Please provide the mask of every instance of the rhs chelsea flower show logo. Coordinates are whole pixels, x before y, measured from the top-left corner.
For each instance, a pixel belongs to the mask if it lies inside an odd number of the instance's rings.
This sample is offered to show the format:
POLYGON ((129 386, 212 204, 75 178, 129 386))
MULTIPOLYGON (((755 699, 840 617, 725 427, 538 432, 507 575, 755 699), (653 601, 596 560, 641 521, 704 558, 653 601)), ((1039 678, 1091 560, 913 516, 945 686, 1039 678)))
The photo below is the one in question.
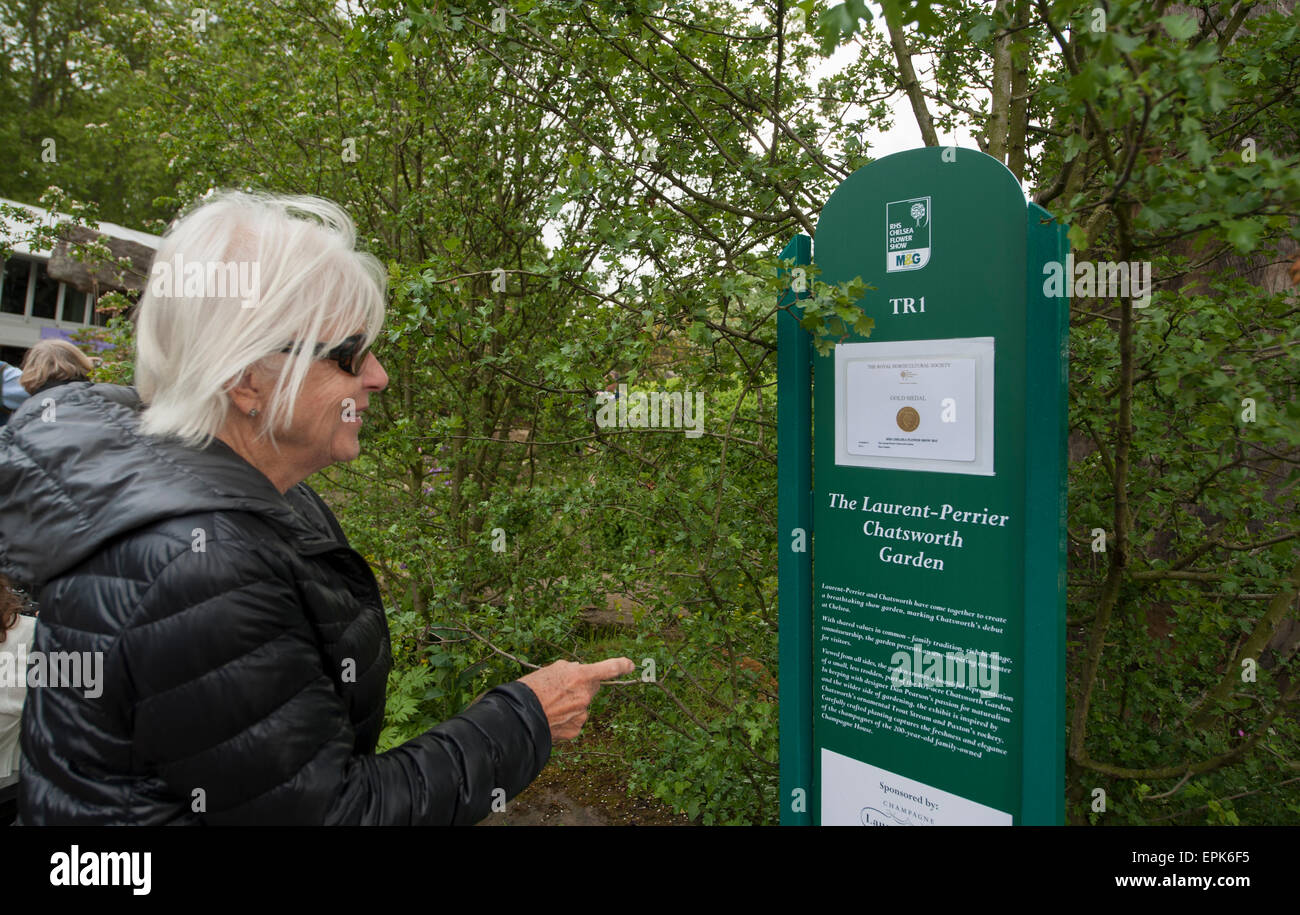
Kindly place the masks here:
POLYGON ((886 203, 886 272, 922 269, 929 261, 931 252, 931 198, 927 196, 886 203))

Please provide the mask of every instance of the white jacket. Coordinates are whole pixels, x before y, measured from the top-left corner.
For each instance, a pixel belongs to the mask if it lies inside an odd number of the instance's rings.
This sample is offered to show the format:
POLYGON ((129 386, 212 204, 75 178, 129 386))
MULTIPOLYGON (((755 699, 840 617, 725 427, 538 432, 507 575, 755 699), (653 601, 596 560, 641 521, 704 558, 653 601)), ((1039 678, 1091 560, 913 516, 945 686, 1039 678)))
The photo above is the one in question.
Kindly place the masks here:
POLYGON ((26 680, 27 676, 26 665, 19 666, 17 657, 21 644, 25 652, 30 651, 36 627, 36 617, 20 615, 15 627, 6 632, 4 642, 0 644, 0 655, 10 655, 0 659, 0 788, 18 782, 21 753, 19 744, 21 715, 27 689, 26 680))

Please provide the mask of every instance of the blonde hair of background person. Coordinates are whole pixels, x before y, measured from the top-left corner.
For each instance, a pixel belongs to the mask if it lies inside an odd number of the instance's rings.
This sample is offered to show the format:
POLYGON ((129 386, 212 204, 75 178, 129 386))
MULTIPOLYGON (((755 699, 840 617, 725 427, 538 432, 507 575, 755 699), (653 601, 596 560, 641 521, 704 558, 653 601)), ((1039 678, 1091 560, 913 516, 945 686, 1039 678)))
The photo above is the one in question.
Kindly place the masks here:
POLYGON ((27 353, 22 362, 21 384, 30 396, 47 387, 57 384, 87 380, 94 367, 94 362, 72 343, 61 339, 46 339, 35 344, 27 353))

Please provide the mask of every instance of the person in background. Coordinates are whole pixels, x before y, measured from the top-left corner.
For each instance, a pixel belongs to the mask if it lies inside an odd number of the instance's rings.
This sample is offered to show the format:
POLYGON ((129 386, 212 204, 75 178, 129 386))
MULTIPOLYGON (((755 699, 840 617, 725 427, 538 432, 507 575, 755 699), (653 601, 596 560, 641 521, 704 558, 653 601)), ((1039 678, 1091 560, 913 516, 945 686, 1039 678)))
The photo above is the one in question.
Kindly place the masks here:
POLYGON ((77 347, 64 339, 44 339, 29 349, 22 363, 21 384, 29 395, 34 396, 46 390, 67 383, 88 381, 94 363, 77 347))
POLYGON ((0 373, 2 373, 2 397, 0 397, 0 428, 6 424, 10 415, 26 400, 28 395, 21 385, 21 370, 5 362, 0 362, 0 373))
POLYGON ((23 606, 21 599, 11 588, 8 579, 0 574, 0 655, 10 655, 0 666, 0 827, 12 824, 17 814, 17 798, 21 752, 19 740, 20 736, 21 713, 26 693, 26 665, 17 663, 30 647, 34 636, 35 618, 21 614, 23 606))

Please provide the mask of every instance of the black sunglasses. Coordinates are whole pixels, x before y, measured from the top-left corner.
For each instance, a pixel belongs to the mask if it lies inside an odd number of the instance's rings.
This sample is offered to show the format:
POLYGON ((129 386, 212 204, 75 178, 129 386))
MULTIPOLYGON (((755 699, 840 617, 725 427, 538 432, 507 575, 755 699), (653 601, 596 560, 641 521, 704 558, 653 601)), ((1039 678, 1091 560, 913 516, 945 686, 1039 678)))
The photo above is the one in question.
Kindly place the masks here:
MULTIPOLYGON (((317 343, 314 348, 314 357, 335 360, 342 370, 356 377, 361 374, 370 346, 365 344, 366 334, 356 334, 346 338, 343 342, 328 351, 324 351, 325 344, 317 343)), ((281 353, 292 353, 298 350, 299 344, 295 343, 282 348, 281 353)))

